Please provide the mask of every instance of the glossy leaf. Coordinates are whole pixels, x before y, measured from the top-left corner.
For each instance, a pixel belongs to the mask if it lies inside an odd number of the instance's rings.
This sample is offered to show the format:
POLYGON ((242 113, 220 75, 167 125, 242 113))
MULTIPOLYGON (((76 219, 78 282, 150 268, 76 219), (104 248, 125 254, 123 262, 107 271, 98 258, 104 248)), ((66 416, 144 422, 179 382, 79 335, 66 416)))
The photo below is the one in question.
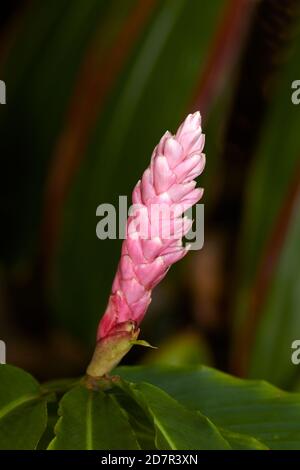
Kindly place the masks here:
POLYGON ((122 381, 122 387, 118 386, 114 387, 113 392, 117 400, 120 405, 126 412, 131 426, 137 439, 139 445, 141 449, 146 450, 152 450, 156 449, 155 440, 155 430, 151 418, 142 407, 138 404, 134 398, 131 393, 128 393, 128 388, 126 383, 125 390, 123 390, 124 384, 122 381))
POLYGON ((55 432, 56 436, 49 446, 49 450, 111 450, 122 449, 133 450, 139 448, 136 438, 130 426, 127 415, 123 411, 114 397, 99 391, 91 391, 82 386, 76 386, 63 397, 60 403, 59 414, 61 416, 55 428, 55 432))
POLYGON ((164 390, 185 406, 194 410, 198 410, 210 419, 218 428, 253 437, 271 449, 300 449, 300 395, 283 391, 263 381, 252 381, 239 379, 210 368, 202 366, 197 368, 131 367, 122 367, 117 369, 117 373, 127 380, 135 382, 148 381, 164 390))
POLYGON ((155 440, 157 448, 163 450, 207 450, 211 449, 218 450, 226 450, 230 449, 228 442, 223 438, 216 427, 204 416, 199 411, 193 412, 188 410, 177 402, 163 391, 153 385, 146 383, 131 385, 129 388, 133 396, 137 401, 147 412, 150 416, 153 422, 155 430, 155 440))
POLYGON ((0 449, 11 450, 28 450, 35 449, 46 427, 47 419, 47 407, 46 398, 42 396, 41 390, 39 384, 35 381, 31 375, 15 367, 8 365, 0 365, 0 449))
POLYGON ((251 436, 230 431, 226 430, 220 428, 219 430, 222 435, 227 441, 233 450, 268 450, 268 447, 258 440, 251 436))

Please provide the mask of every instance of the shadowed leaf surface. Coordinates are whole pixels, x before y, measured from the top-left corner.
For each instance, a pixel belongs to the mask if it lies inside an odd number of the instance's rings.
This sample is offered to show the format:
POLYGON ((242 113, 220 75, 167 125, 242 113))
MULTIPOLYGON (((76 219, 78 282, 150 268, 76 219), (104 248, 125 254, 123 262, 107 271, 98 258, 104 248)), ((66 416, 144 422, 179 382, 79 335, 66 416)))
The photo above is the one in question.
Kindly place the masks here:
POLYGON ((30 450, 35 449, 41 436, 46 428, 47 418, 47 408, 46 399, 41 396, 41 390, 39 385, 31 375, 15 367, 8 365, 0 365, 0 450, 30 450))
POLYGON ((136 438, 130 426, 127 415, 121 408, 115 398, 100 391, 95 392, 88 390, 82 386, 77 386, 64 396, 60 404, 59 413, 61 417, 56 425, 55 432, 56 436, 50 444, 49 449, 54 450, 106 450, 129 449, 135 450, 139 448, 136 438))
POLYGON ((150 416, 153 422, 156 434, 155 442, 158 449, 165 450, 207 450, 211 449, 220 450, 226 450, 230 449, 228 442, 223 438, 216 427, 204 416, 199 411, 193 412, 187 409, 163 391, 153 385, 146 383, 130 385, 129 388, 133 396, 136 400, 146 411, 150 416))
POLYGON ((217 427, 231 431, 252 436, 271 449, 300 449, 300 394, 285 392, 263 381, 252 381, 239 379, 210 368, 202 366, 197 368, 131 367, 119 367, 116 372, 123 378, 134 382, 147 381, 161 388, 185 406, 191 409, 198 410, 210 419, 217 427))

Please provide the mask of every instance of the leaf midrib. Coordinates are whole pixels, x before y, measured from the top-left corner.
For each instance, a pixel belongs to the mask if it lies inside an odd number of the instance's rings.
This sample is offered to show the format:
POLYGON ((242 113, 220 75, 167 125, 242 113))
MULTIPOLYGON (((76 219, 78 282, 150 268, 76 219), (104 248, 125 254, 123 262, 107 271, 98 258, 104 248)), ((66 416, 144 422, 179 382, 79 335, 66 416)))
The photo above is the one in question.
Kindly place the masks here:
POLYGON ((171 450, 176 450, 176 445, 171 439, 164 427, 162 423, 157 419, 157 417, 152 414, 155 426, 161 433, 166 440, 170 446, 171 450))
POLYGON ((33 401, 38 401, 39 397, 40 396, 34 395, 29 395, 29 394, 14 400, 5 406, 0 409, 0 421, 4 418, 10 413, 20 407, 33 401))

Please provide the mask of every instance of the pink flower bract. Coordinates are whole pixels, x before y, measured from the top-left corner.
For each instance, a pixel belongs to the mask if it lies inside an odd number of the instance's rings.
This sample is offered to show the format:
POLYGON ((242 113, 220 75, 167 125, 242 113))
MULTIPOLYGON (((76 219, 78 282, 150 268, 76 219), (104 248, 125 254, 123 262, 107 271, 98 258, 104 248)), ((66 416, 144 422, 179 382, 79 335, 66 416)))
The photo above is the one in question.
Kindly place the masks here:
POLYGON ((126 238, 123 242, 121 256, 113 284, 106 311, 99 324, 97 339, 100 340, 114 333, 123 322, 132 321, 138 326, 141 322, 151 301, 152 289, 163 279, 171 265, 183 257, 189 249, 183 246, 182 239, 188 232, 192 223, 183 213, 200 200, 203 190, 196 187, 195 178, 202 173, 205 163, 205 157, 202 152, 205 139, 202 133, 200 112, 196 112, 187 116, 175 135, 166 132, 153 152, 149 167, 144 172, 141 179, 134 188, 132 199, 138 209, 128 218, 126 230, 126 238), (147 228, 147 236, 139 231, 142 221, 147 228), (155 218, 153 209, 164 209, 155 218))

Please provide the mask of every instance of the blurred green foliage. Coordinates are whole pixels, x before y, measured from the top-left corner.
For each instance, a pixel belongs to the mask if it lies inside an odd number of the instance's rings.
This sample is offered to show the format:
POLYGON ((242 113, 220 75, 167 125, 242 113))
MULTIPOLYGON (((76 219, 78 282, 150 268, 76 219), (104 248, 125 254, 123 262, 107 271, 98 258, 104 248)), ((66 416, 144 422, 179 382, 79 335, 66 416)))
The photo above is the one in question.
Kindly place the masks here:
POLYGON ((75 332, 88 338, 95 329, 100 312, 104 310, 119 254, 120 243, 114 240, 99 242, 95 236, 95 212, 98 205, 104 202, 113 204, 118 208, 118 195, 129 195, 133 187, 147 164, 154 146, 162 134, 162 129, 174 130, 185 112, 187 105, 205 62, 209 42, 216 26, 216 19, 222 5, 217 3, 195 2, 190 3, 181 0, 174 2, 159 2, 143 32, 127 61, 107 102, 99 117, 80 171, 75 181, 66 205, 64 221, 58 256, 56 262, 55 305, 60 319, 72 326, 75 332), (207 18, 204 27, 197 27, 201 14, 207 18), (80 312, 84 312, 86 320, 82 325, 80 312))
POLYGON ((291 360, 291 343, 300 335, 300 317, 299 313, 300 301, 300 269, 298 248, 300 237, 299 196, 300 179, 299 171, 300 141, 299 136, 300 108, 292 102, 292 84, 298 74, 300 55, 299 28, 286 61, 280 72, 276 94, 271 103, 257 150, 254 164, 252 168, 247 189, 248 196, 245 212, 240 254, 240 271, 241 281, 238 292, 238 309, 236 334, 241 335, 239 327, 243 316, 257 316, 258 320, 253 319, 256 337, 250 355, 249 373, 251 377, 264 378, 281 386, 291 386, 295 377, 300 374, 291 360), (254 312, 251 303, 253 295, 257 297, 256 308, 254 312), (264 284, 264 278, 269 279, 269 283, 264 284))

